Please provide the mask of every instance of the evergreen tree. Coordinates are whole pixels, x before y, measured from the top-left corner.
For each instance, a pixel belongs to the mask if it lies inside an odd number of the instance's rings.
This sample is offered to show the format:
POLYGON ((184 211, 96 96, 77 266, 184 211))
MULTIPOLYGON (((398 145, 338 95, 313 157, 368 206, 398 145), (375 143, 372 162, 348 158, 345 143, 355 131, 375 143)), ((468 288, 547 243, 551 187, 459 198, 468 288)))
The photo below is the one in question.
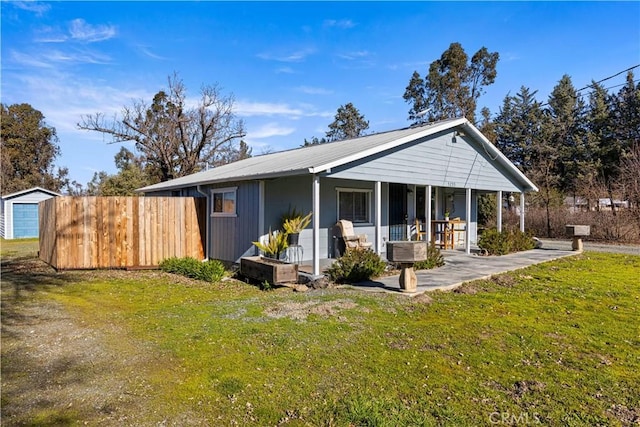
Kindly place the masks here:
POLYGON ((425 83, 418 72, 414 71, 403 96, 406 102, 411 103, 411 108, 408 113, 409 115, 409 120, 413 120, 416 123, 420 123, 426 120, 426 116, 427 102, 425 98, 425 83))
POLYGON ((537 91, 531 92, 529 88, 522 86, 519 92, 514 96, 506 95, 499 113, 494 122, 497 148, 525 174, 531 170, 536 142, 540 143, 540 132, 543 125, 543 112, 540 104, 535 98, 537 91))
POLYGON ((302 146, 305 147, 315 145, 323 144, 329 142, 326 138, 322 137, 320 139, 314 136, 310 139, 312 140, 307 140, 306 137, 302 146))
POLYGON ((431 121, 461 117, 466 117, 470 122, 475 123, 475 117, 477 101, 484 92, 485 87, 494 83, 497 74, 496 67, 500 55, 496 52, 491 53, 484 46, 476 52, 470 60, 460 43, 452 43, 439 59, 431 63, 427 75, 423 80, 415 70, 402 98, 413 107, 409 110, 409 119, 417 123, 427 120, 431 121), (424 116, 418 113, 425 112, 424 116))
POLYGON ((592 155, 594 147, 589 147, 588 140, 586 136, 585 103, 574 87, 569 76, 565 74, 551 92, 548 102, 547 112, 551 120, 551 146, 555 148, 559 155, 556 167, 561 178, 560 185, 561 190, 575 194, 579 182, 585 175, 592 174, 595 169, 592 155))
POLYGON ((483 107, 481 111, 482 120, 480 123, 480 127, 479 129, 484 136, 490 141, 495 144, 497 140, 496 125, 491 119, 491 115, 490 111, 487 107, 483 107))
POLYGON ((328 126, 330 130, 326 132, 326 138, 330 141, 335 141, 356 138, 365 134, 365 132, 369 127, 369 122, 365 118, 352 103, 348 103, 345 105, 339 107, 336 114, 333 122, 328 126))

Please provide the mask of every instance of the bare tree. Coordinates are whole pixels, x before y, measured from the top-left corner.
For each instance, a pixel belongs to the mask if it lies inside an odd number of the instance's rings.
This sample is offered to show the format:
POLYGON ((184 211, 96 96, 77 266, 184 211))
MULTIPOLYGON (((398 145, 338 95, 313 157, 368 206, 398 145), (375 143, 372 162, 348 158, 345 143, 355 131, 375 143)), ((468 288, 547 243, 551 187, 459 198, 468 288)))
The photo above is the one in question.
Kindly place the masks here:
POLYGON ((236 118, 233 109, 235 99, 231 96, 223 96, 218 85, 203 86, 200 91, 200 98, 194 106, 189 106, 186 97, 186 89, 181 79, 174 73, 168 80, 168 92, 162 90, 155 95, 150 105, 141 100, 123 108, 121 117, 114 116, 113 120, 107 120, 102 113, 83 116, 78 128, 112 135, 112 143, 132 141, 148 166, 155 171, 161 181, 164 181, 197 172, 205 167, 225 163, 224 159, 233 158, 228 152, 239 149, 239 141, 245 134, 243 121, 236 118))

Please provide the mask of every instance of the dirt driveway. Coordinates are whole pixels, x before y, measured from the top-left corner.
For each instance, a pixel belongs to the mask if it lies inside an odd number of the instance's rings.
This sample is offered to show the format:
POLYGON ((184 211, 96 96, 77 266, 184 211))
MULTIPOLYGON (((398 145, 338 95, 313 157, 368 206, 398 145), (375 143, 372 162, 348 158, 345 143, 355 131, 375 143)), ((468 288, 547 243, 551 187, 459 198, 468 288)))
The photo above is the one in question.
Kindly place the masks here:
POLYGON ((58 273, 33 257, 3 257, 2 262, 2 425, 71 425, 82 419, 87 425, 143 425, 147 408, 144 374, 147 361, 133 351, 123 353, 121 344, 117 353, 110 349, 108 342, 118 336, 118 330, 99 331, 72 315, 63 307, 50 299, 41 298, 47 290, 80 279, 84 273, 58 273))

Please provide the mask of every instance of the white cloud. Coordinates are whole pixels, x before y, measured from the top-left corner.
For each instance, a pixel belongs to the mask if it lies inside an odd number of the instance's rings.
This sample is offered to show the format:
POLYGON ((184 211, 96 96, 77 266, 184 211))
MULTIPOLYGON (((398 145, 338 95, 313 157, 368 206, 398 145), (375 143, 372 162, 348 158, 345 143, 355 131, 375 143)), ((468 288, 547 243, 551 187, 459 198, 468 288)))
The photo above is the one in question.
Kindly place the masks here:
MULTIPOLYGON (((36 13, 39 16, 50 10, 51 6, 52 5, 44 3, 33 1, 15 1, 10 4, 18 8, 36 13)), ((5 2, 2 3, 6 4, 5 2)))
POLYGON ((66 31, 62 30, 58 27, 48 26, 42 26, 34 30, 35 34, 34 39, 36 42, 45 43, 59 43, 67 41, 69 37, 66 33, 66 31))
POLYGON ((247 131, 247 139, 252 139, 250 140, 268 138, 276 136, 284 136, 292 134, 297 129, 290 127, 282 126, 275 122, 271 122, 263 125, 254 131, 247 131))
POLYGON ((60 64, 106 64, 112 61, 109 56, 96 52, 88 50, 65 51, 56 49, 44 49, 38 52, 24 53, 16 51, 12 51, 10 56, 12 61, 19 65, 27 67, 44 68, 53 68, 60 64))
POLYGON ((9 93, 10 98, 20 99, 20 102, 28 102, 45 114, 47 123, 55 127, 58 131, 77 132, 83 132, 85 139, 88 135, 85 131, 78 131, 76 124, 80 121, 82 115, 91 114, 98 112, 103 113, 109 119, 121 112, 123 106, 131 104, 133 100, 142 99, 149 99, 152 95, 141 90, 128 91, 101 84, 101 82, 88 79, 79 79, 73 76, 47 68, 47 72, 40 75, 33 74, 29 75, 16 74, 12 80, 21 88, 19 93, 9 93))
POLYGON ((333 91, 332 90, 316 87, 305 86, 301 86, 296 88, 297 91, 307 94, 312 95, 328 95, 333 93, 333 91))
POLYGON ((245 102, 240 101, 235 104, 237 114, 241 116, 268 116, 277 115, 300 116, 304 114, 302 110, 290 107, 288 104, 278 103, 245 102))
POLYGON ((275 54, 268 52, 264 52, 257 55, 258 58, 265 60, 269 60, 281 62, 301 62, 305 60, 311 54, 315 53, 315 49, 311 48, 307 48, 305 49, 299 50, 288 53, 275 54))
POLYGON ((51 68, 52 64, 46 61, 42 58, 34 55, 25 54, 21 52, 15 51, 11 51, 11 58, 16 64, 28 67, 45 68, 51 68))
POLYGON ((292 74, 296 72, 290 67, 281 67, 277 69, 276 68, 276 73, 292 74))
POLYGON ((72 39, 88 42, 95 42, 107 40, 114 37, 116 34, 116 27, 111 25, 91 25, 79 17, 70 22, 69 27, 69 31, 72 39))
POLYGON ((160 60, 166 60, 167 58, 161 56, 156 54, 149 49, 148 47, 141 45, 137 45, 136 47, 143 55, 153 59, 160 60))
POLYGON ((340 20, 326 20, 323 22, 323 26, 326 27, 332 27, 344 29, 348 29, 353 28, 356 24, 352 21, 348 19, 344 19, 340 20))
POLYGON ((285 103, 246 102, 240 101, 235 104, 237 115, 246 117, 257 116, 285 116, 289 119, 293 120, 297 120, 303 117, 333 117, 335 113, 317 111, 314 105, 308 104, 300 104, 299 107, 293 107, 285 103))
POLYGON ((110 62, 111 58, 108 56, 100 53, 88 51, 65 52, 58 50, 48 50, 42 54, 42 57, 51 62, 74 63, 106 64, 110 62))
POLYGON ((342 53, 343 54, 338 54, 338 57, 349 60, 360 60, 371 56, 373 55, 369 52, 365 50, 366 51, 357 51, 342 53))

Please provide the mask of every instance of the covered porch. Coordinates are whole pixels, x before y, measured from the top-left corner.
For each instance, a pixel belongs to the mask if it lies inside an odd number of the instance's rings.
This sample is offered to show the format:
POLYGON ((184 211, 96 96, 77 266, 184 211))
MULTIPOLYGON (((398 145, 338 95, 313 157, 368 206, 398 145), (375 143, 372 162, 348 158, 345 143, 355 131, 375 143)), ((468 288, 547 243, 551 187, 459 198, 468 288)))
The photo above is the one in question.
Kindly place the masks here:
MULTIPOLYGON (((477 196, 484 194, 495 194, 496 229, 501 230, 504 195, 503 190, 491 191, 474 189, 470 187, 464 188, 414 184, 402 184, 377 181, 372 183, 371 200, 364 199, 362 211, 371 210, 362 216, 366 219, 358 223, 354 221, 355 234, 366 234, 369 241, 373 243, 372 250, 385 258, 387 241, 424 240, 429 243, 434 242, 444 250, 455 249, 469 256, 477 240, 478 227, 477 218, 478 205, 477 196)), ((321 208, 324 177, 312 175, 312 209, 313 217, 311 233, 312 252, 311 273, 315 276, 321 275, 323 255, 332 253, 321 245, 327 245, 327 234, 320 232, 327 223, 327 212, 321 208)), ((525 193, 519 193, 520 230, 524 232, 525 193)), ((338 206, 338 214, 330 214, 333 222, 344 218, 338 206)), ((340 255, 333 251, 333 258, 340 255)))

